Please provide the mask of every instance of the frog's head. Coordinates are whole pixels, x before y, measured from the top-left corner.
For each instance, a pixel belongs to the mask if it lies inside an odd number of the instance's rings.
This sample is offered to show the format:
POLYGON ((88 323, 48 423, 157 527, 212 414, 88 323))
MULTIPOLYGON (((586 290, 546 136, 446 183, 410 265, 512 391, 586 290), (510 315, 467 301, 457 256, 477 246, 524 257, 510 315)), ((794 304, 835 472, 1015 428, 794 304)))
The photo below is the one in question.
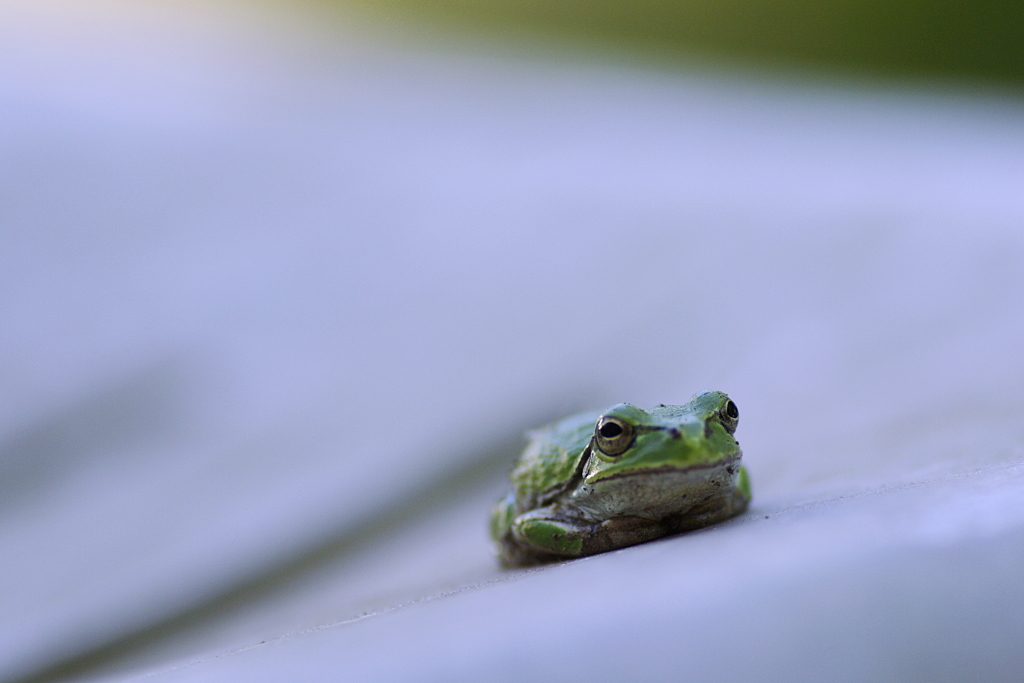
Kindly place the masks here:
POLYGON ((737 468, 741 450, 733 435, 738 423, 739 413, 735 403, 723 392, 713 391, 695 395, 686 405, 676 406, 660 405, 647 411, 626 403, 614 406, 602 414, 596 423, 593 437, 590 444, 591 456, 585 475, 586 484, 593 485, 605 481, 649 473, 692 471, 696 475, 699 471, 722 467, 737 468))

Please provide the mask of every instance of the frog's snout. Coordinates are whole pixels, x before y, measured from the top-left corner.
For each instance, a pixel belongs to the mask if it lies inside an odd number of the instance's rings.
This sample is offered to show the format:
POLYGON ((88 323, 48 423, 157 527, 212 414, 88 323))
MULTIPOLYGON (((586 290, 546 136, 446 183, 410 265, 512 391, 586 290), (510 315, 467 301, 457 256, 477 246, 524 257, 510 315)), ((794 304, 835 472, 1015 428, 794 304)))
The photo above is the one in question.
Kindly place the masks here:
POLYGON ((709 436, 710 426, 705 422, 697 422, 693 423, 686 423, 667 429, 668 433, 673 440, 681 439, 693 443, 699 443, 705 438, 709 436))

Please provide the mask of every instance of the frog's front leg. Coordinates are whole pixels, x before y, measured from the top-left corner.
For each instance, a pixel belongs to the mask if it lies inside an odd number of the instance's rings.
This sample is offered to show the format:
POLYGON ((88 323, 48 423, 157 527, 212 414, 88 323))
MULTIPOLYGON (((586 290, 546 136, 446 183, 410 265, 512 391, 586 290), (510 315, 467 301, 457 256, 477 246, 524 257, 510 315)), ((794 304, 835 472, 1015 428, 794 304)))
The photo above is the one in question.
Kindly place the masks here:
POLYGON ((740 466, 736 487, 736 491, 739 497, 743 501, 741 509, 746 509, 752 497, 751 485, 748 472, 744 466, 740 466))
POLYGON ((511 535, 522 549, 532 553, 540 560, 556 557, 571 558, 598 553, 647 541, 665 535, 670 529, 660 522, 631 516, 622 516, 600 521, 593 521, 559 512, 554 505, 532 511, 519 516, 512 524, 511 535))
POLYGON ((516 542, 528 550, 537 553, 568 557, 576 557, 584 554, 584 546, 586 539, 593 535, 594 524, 561 514, 551 507, 535 509, 518 517, 511 524, 511 533, 516 542))

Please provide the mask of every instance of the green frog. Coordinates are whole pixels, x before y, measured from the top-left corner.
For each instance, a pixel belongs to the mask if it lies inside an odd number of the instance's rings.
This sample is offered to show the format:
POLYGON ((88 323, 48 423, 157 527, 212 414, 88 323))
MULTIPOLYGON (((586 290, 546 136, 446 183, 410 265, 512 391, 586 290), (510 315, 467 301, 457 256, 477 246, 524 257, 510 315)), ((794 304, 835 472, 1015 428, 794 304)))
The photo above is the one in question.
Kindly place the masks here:
POLYGON ((740 414, 736 405, 724 392, 712 391, 695 395, 686 405, 660 405, 647 411, 623 402, 601 413, 586 413, 569 417, 528 434, 529 442, 510 473, 512 491, 492 508, 489 528, 502 564, 509 568, 585 556, 644 542, 669 534, 711 525, 744 512, 752 498, 748 474, 740 462, 742 453, 734 435, 740 414))

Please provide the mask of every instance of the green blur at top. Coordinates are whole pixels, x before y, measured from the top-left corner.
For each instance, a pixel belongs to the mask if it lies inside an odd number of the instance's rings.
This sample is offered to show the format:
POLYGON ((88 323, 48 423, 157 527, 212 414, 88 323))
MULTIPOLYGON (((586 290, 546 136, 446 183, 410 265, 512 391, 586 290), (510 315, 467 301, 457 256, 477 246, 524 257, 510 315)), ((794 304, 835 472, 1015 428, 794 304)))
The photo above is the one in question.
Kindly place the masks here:
POLYGON ((504 35, 541 36, 560 42, 612 46, 663 59, 707 58, 760 65, 819 69, 856 75, 974 81, 1014 86, 1024 83, 1024 2, 1018 0, 595 0, 327 0, 338 4, 363 7, 368 12, 504 35))

